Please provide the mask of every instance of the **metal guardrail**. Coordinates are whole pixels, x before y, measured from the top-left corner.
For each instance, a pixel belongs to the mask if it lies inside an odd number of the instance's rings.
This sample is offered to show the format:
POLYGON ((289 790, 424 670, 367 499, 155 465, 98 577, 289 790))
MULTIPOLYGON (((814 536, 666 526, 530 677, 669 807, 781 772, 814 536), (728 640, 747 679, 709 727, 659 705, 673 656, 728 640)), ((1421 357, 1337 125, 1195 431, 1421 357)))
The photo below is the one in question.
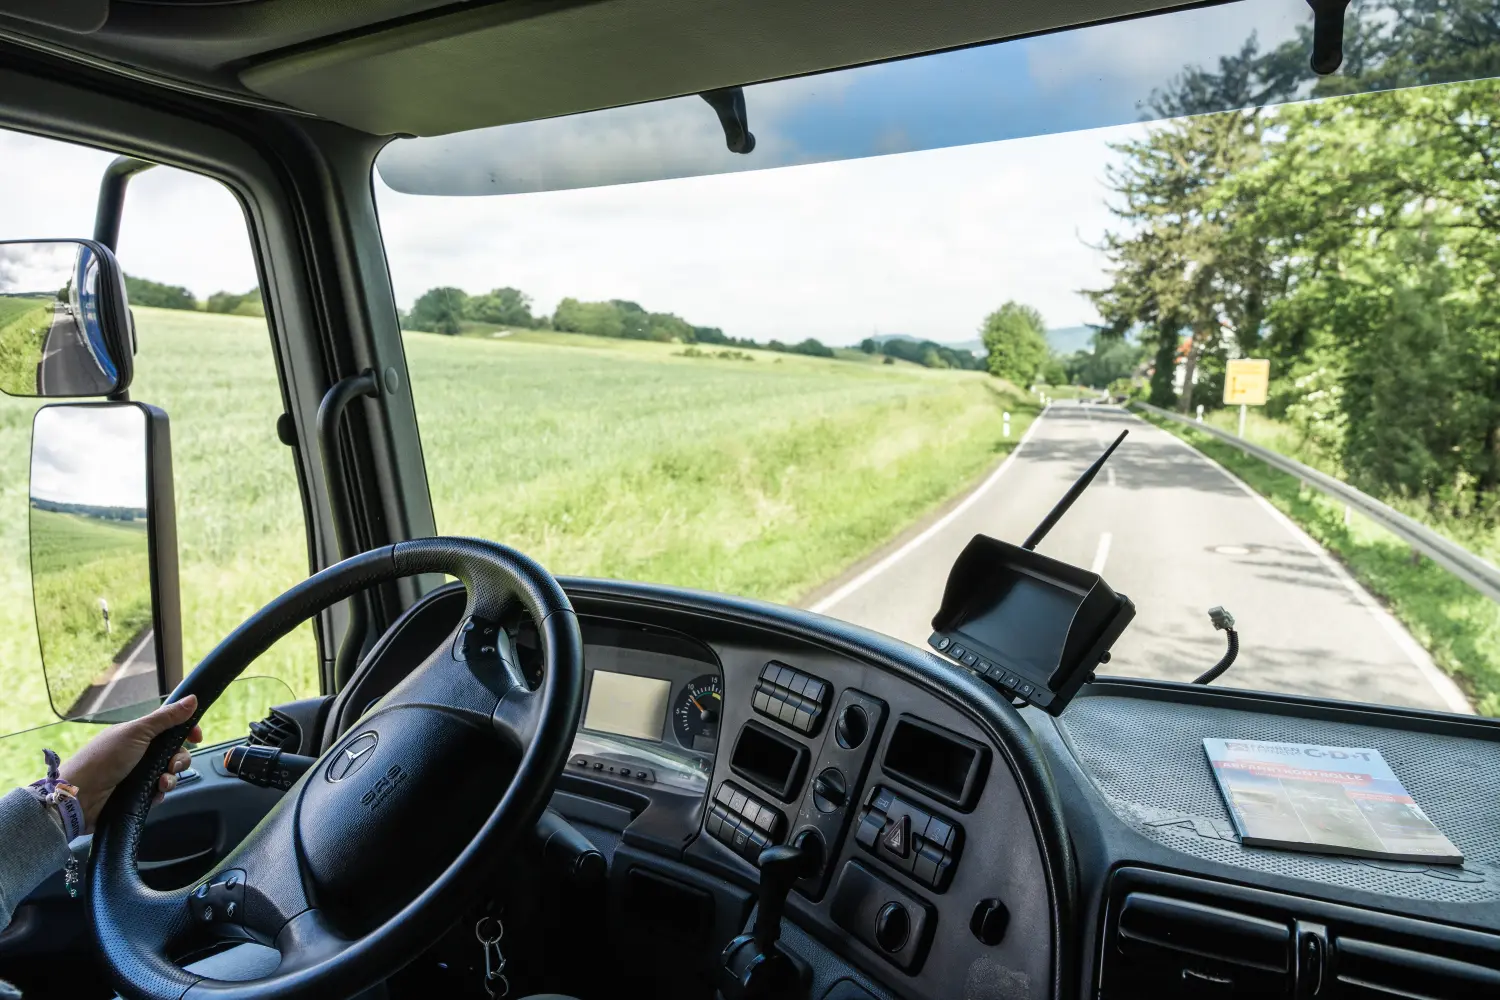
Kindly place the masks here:
POLYGON ((1420 552, 1494 601, 1500 602, 1500 569, 1454 542, 1378 500, 1339 480, 1294 460, 1206 423, 1201 423, 1190 417, 1138 401, 1130 405, 1158 416, 1188 425, 1232 445, 1270 465, 1298 478, 1364 514, 1420 552))

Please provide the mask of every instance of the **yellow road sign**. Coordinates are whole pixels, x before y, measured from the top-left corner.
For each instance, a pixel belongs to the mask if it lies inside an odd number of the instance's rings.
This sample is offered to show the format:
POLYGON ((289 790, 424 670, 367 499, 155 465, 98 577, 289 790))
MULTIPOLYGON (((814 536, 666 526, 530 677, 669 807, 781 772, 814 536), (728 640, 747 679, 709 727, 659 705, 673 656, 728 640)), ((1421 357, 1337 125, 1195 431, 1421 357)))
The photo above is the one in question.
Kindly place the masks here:
POLYGON ((1223 400, 1224 404, 1253 405, 1265 405, 1267 397, 1270 363, 1268 359, 1239 359, 1227 361, 1223 400))

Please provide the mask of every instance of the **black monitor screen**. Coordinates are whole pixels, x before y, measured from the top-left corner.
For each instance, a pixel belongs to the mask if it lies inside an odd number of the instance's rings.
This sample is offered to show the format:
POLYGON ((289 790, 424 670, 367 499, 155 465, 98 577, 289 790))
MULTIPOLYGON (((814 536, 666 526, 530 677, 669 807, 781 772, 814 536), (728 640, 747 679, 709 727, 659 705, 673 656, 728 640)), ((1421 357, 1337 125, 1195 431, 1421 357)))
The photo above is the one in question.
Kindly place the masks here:
POLYGON ((1027 675, 1031 680, 1049 683, 1061 659, 1072 621, 1084 597, 1056 583, 1016 572, 996 581, 994 588, 986 588, 966 605, 952 631, 998 654, 1001 666, 1027 675))

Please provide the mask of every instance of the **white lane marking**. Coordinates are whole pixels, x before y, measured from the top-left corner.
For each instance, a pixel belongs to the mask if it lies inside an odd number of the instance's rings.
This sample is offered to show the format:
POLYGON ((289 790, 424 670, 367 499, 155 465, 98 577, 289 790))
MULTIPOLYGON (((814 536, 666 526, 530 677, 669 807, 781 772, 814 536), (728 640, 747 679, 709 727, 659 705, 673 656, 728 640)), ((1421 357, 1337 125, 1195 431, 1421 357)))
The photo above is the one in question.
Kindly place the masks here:
POLYGON ((1107 480, 1108 486, 1113 487, 1116 485, 1116 478, 1115 471, 1113 466, 1106 466, 1107 480))
MULTIPOLYGON (((114 667, 105 686, 95 694, 86 707, 80 708, 78 712, 79 716, 88 716, 109 707, 109 700, 115 687, 126 677, 146 672, 132 668, 139 660, 143 667, 148 665, 141 656, 144 649, 151 644, 155 629, 147 628, 130 648, 127 657, 114 667)), ((155 665, 153 661, 149 666, 154 671, 155 665)))
POLYGON ((1130 412, 1132 417, 1158 431, 1217 470, 1261 507, 1348 589, 1358 602, 1365 607, 1452 712, 1473 715, 1475 711, 1454 681, 1434 664, 1430 656, 1410 635, 1405 628, 1350 575, 1345 568, 1294 522, 1262 496, 1217 462, 1174 434, 1157 427, 1130 412))
POLYGON ((1102 574, 1110 552, 1112 541, 1112 533, 1103 531, 1100 536, 1091 568, 1091 572, 1097 575, 1102 574))
POLYGON ((954 508, 919 534, 863 572, 811 606, 808 610, 821 614, 838 604, 888 570, 902 559, 935 536, 981 499, 1010 468, 1050 409, 1050 403, 1037 415, 1012 451, 992 474, 954 508))

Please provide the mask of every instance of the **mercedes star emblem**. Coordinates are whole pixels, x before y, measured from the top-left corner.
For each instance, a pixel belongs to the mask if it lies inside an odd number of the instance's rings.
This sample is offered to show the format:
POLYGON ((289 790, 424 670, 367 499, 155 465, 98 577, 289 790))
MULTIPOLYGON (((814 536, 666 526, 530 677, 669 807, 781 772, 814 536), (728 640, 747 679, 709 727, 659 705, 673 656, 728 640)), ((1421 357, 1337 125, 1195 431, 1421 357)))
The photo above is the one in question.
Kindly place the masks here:
POLYGON ((367 731, 358 735, 337 753, 327 771, 328 781, 341 781, 361 769, 369 759, 378 742, 378 734, 373 731, 367 731))

